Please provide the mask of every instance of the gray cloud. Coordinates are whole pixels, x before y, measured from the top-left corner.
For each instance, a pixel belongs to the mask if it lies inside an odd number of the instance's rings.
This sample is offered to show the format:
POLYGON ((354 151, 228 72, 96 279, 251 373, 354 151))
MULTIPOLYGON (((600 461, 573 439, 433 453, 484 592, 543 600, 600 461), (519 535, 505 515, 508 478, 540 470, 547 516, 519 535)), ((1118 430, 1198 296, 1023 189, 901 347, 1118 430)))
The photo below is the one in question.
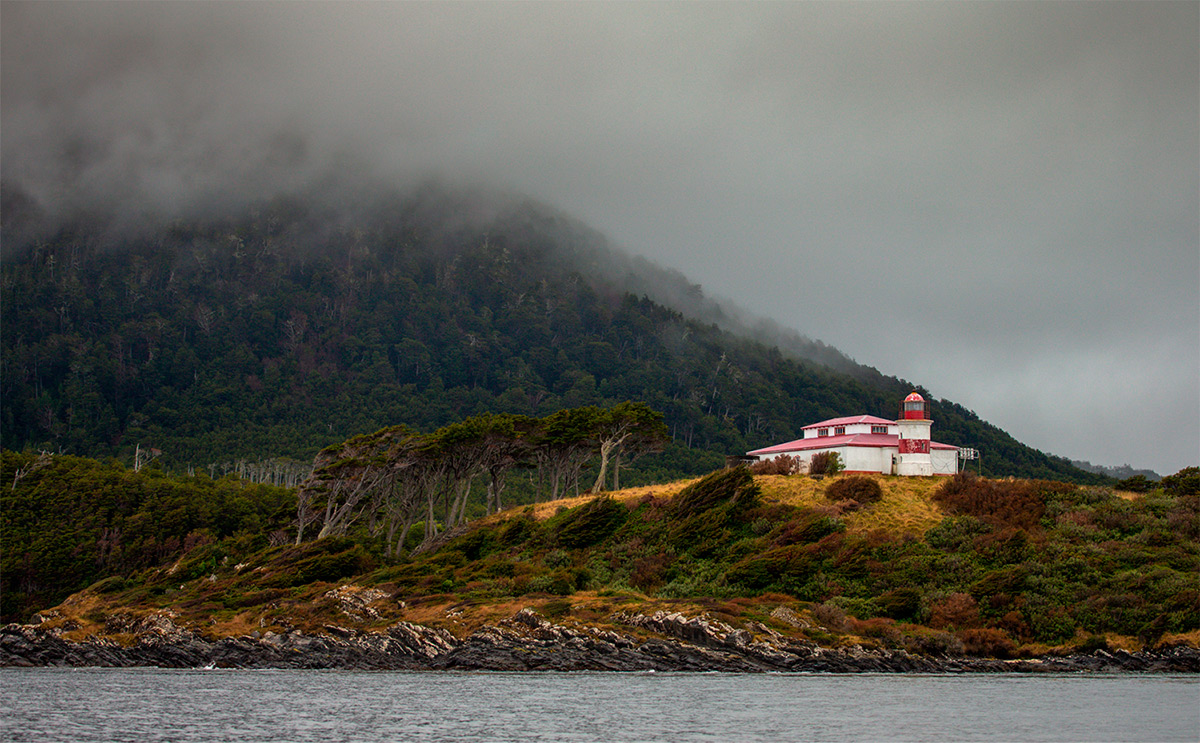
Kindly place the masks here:
POLYGON ((395 179, 440 175, 521 190, 579 216, 631 250, 683 271, 708 289, 970 407, 1030 444, 1065 456, 1174 471, 1200 457, 1200 7, 1193 3, 255 3, 2 3, 2 175, 54 210, 116 204, 128 222, 296 187, 332 167, 395 179))

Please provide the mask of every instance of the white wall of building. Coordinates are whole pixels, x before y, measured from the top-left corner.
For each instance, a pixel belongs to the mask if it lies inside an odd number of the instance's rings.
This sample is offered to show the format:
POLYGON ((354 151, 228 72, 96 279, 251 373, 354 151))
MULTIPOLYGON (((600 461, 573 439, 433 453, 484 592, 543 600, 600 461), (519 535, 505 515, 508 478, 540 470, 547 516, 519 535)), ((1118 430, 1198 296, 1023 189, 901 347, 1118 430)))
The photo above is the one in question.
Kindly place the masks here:
POLYGON ((952 475, 958 472, 957 450, 933 449, 931 453, 934 474, 941 475, 952 475))
POLYGON ((841 456, 845 471, 877 472, 887 474, 891 473, 892 454, 897 450, 889 448, 869 447, 844 447, 841 456))
MULTIPOLYGON (((797 456, 801 463, 800 472, 808 473, 813 455, 823 451, 832 451, 838 454, 844 470, 854 472, 878 472, 884 474, 892 474, 893 457, 899 457, 897 448, 879 447, 843 446, 826 449, 808 450, 793 452, 785 452, 774 456, 797 456)), ((957 451, 952 449, 933 449, 928 456, 932 459, 932 475, 953 475, 958 471, 957 451)))

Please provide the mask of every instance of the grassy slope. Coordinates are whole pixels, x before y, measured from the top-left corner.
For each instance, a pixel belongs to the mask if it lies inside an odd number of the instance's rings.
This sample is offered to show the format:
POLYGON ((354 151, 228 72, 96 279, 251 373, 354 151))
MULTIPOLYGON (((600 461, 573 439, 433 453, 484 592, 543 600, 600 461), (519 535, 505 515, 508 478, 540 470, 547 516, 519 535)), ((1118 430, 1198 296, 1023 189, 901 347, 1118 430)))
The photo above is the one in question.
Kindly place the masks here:
POLYGON ((804 477, 759 476, 750 484, 716 473, 703 480, 627 489, 602 500, 586 497, 521 507, 475 523, 439 548, 393 564, 383 564, 361 542, 330 540, 239 555, 225 542, 200 546, 170 566, 148 570, 127 579, 111 577, 66 600, 49 626, 67 625, 69 639, 100 633, 113 615, 169 611, 177 622, 216 637, 293 629, 317 631, 330 622, 372 630, 400 620, 443 627, 460 636, 528 606, 562 623, 610 624, 613 612, 679 611, 689 615, 705 614, 742 628, 753 622, 780 633, 829 645, 862 644, 928 652, 961 651, 1002 656, 1045 652, 1054 648, 1111 646, 1132 649, 1142 645, 1200 641, 1200 580, 1197 576, 1197 498, 1125 494, 1053 484, 1035 505, 1044 510, 1038 524, 1021 530, 1006 525, 1007 512, 950 516, 934 496, 944 479, 876 477, 884 497, 861 508, 829 502, 823 482, 804 477), (346 600, 330 592, 349 584, 346 600))

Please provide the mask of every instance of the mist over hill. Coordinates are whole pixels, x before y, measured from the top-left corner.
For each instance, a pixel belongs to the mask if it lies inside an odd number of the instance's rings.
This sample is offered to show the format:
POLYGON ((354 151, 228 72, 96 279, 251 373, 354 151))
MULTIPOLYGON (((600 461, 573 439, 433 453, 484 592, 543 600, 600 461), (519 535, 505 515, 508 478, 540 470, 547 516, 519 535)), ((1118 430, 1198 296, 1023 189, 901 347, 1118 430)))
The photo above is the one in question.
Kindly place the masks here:
MULTIPOLYGON (((396 422, 427 429, 482 412, 546 413, 564 407, 641 400, 665 414, 673 445, 642 470, 686 474, 712 469, 722 456, 797 437, 802 425, 831 416, 863 413, 892 417, 899 399, 917 386, 859 365, 835 349, 710 297, 682 273, 631 255, 571 216, 521 196, 480 188, 450 188, 430 180, 410 187, 331 176, 303 189, 242 204, 210 203, 172 214, 147 213, 141 221, 102 207, 53 215, 13 182, 3 185, 3 445, 9 449, 38 448, 83 455, 129 457, 136 446, 158 449, 169 467, 202 467, 235 459, 310 458, 318 448, 396 422)), ((1022 445, 953 402, 935 404, 935 438, 984 451, 983 472, 1085 480, 1104 479, 1022 445)))

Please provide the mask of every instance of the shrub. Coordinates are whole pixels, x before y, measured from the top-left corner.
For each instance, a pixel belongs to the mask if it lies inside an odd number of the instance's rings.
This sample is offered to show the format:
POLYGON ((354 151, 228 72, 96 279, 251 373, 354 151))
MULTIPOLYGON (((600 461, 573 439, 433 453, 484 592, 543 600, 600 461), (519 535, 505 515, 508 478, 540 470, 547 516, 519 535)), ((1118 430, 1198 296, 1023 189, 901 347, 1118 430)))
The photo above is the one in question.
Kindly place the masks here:
POLYGON ((845 532, 845 524, 841 519, 816 511, 811 511, 806 514, 790 520, 782 524, 770 533, 769 537, 772 544, 779 546, 817 542, 830 534, 845 532))
POLYGON ((848 615, 860 620, 870 619, 882 613, 881 607, 872 599, 855 598, 844 596, 838 596, 831 599, 826 603, 840 608, 848 615))
POLYGON ((959 631, 958 636, 962 642, 965 652, 969 655, 984 657, 1005 658, 1011 658, 1015 650, 1015 645, 1006 633, 1002 630, 994 628, 979 628, 959 631))
POLYGON ((469 560, 477 560, 487 555, 493 549, 493 532, 488 529, 478 528, 457 539, 454 546, 465 554, 469 560))
POLYGON ((538 526, 532 516, 527 514, 523 514, 517 517, 507 520, 498 532, 498 540, 505 545, 512 546, 525 542, 536 533, 538 526))
POLYGON ((765 459, 754 462, 750 466, 751 473, 757 475, 792 475, 800 472, 801 460, 796 456, 783 455, 770 459, 765 459))
POLYGON ((1182 469, 1175 474, 1163 477, 1160 484, 1167 493, 1178 496, 1189 496, 1200 495, 1200 467, 1193 466, 1182 469))
POLYGON ((891 618, 875 617, 863 620, 848 619, 849 630, 854 634, 864 637, 878 638, 888 645, 893 646, 899 644, 902 635, 891 618))
POLYGON ((629 511, 620 503, 606 494, 595 498, 565 514, 562 521, 557 525, 556 540, 559 545, 571 549, 588 547, 596 544, 608 537, 625 522, 629 511))
POLYGON ((826 451, 815 454, 810 461, 809 470, 809 475, 833 475, 843 470, 844 466, 837 452, 826 451))
POLYGON ((527 590, 531 593, 546 593, 554 595, 569 595, 575 591, 575 576, 566 570, 558 570, 551 573, 537 576, 529 581, 527 590))
POLYGON ((931 605, 929 625, 935 628, 944 629, 948 627, 960 628, 968 628, 976 626, 979 622, 978 606, 976 601, 971 595, 964 593, 951 593, 944 599, 931 605))
POLYGON ((743 511, 759 504, 760 491, 747 468, 739 467, 733 469, 717 471, 708 475, 684 489, 673 501, 671 506, 672 514, 675 518, 692 516, 724 504, 736 505, 743 511))
POLYGON ((1130 492, 1141 493, 1149 492, 1154 487, 1154 483, 1143 475, 1136 475, 1119 481, 1117 487, 1122 490, 1130 492))
POLYGON ((1047 498, 1058 498, 1077 492, 1077 487, 1071 484, 1051 481, 1027 480, 1014 480, 1000 481, 983 479, 969 473, 960 473, 950 478, 935 491, 933 499, 955 513, 971 515, 993 524, 1024 529, 1032 528, 1039 522, 1046 510, 1047 498))
POLYGON ((1075 651, 1081 653, 1092 653, 1098 650, 1108 651, 1112 650, 1105 636, 1098 634, 1090 634, 1083 642, 1076 646, 1075 651))
POLYGON ((635 559, 629 578, 629 583, 645 593, 651 594, 667 581, 667 569, 675 559, 674 554, 659 553, 645 557, 635 559))
POLYGON ((970 547, 976 537, 992 530, 990 525, 973 516, 965 515, 946 518, 937 525, 928 530, 925 535, 925 541, 934 548, 947 551, 962 551, 970 547))
POLYGON ((902 587, 887 592, 874 599, 888 617, 900 620, 913 618, 920 610, 922 595, 919 589, 912 587, 902 587))
POLYGON ((845 629, 846 625, 846 613, 838 606, 830 602, 826 602, 814 607, 813 612, 814 619, 820 624, 829 629, 836 631, 841 631, 845 629))
POLYGON ((910 653, 940 657, 961 655, 963 651, 963 646, 961 641, 951 633, 939 631, 926 631, 922 630, 913 634, 904 636, 901 642, 903 648, 910 653))
POLYGON ((874 478, 858 475, 836 479, 825 488, 825 497, 832 501, 854 501, 860 504, 874 503, 882 499, 883 494, 881 486, 874 478))
POLYGON ((729 568, 725 574, 725 580, 728 584, 740 586, 749 589, 762 589, 791 576, 806 576, 813 571, 812 555, 800 546, 787 546, 769 550, 761 554, 752 554, 729 568))

